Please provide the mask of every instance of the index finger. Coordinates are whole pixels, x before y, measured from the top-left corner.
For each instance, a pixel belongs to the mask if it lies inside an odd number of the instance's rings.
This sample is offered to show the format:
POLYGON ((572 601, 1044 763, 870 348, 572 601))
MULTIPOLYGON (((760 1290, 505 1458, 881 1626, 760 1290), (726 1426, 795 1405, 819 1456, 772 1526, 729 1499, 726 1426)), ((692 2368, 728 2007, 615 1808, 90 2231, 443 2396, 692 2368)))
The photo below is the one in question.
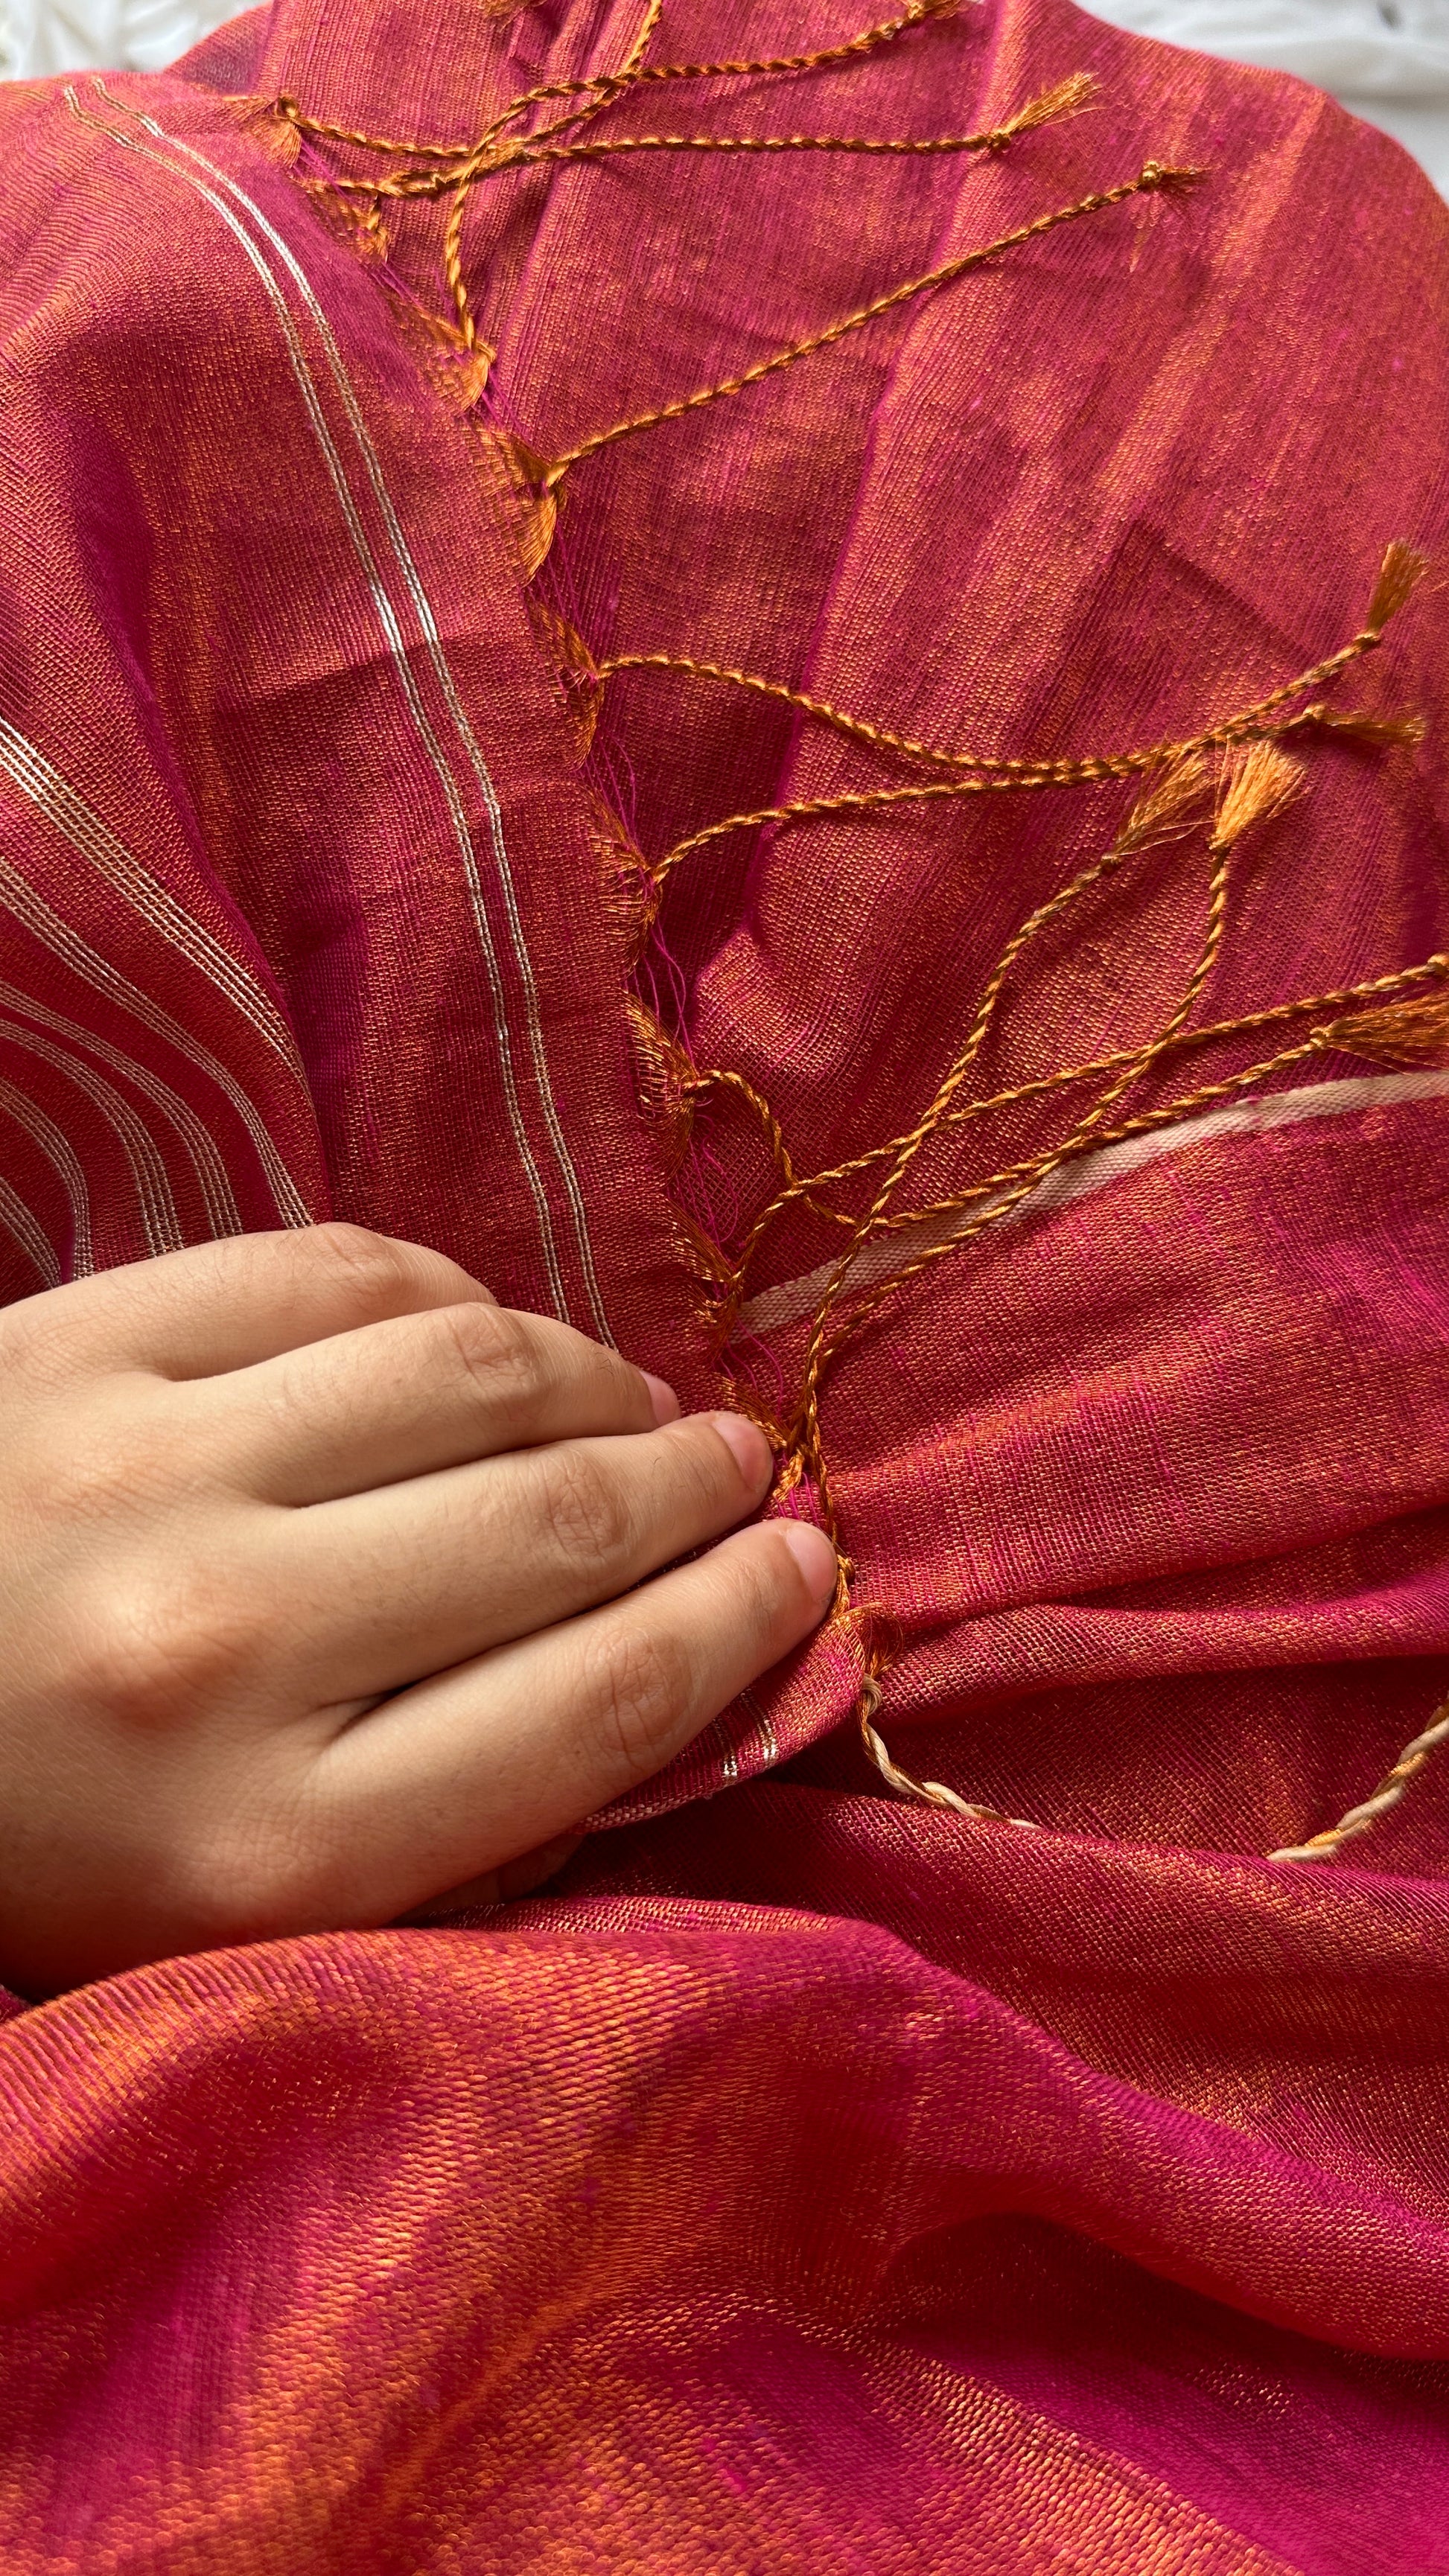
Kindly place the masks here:
POLYGON ((83 1366, 137 1368, 177 1381, 227 1373, 366 1325, 446 1306, 495 1302, 487 1288, 443 1255, 342 1222, 224 1239, 89 1276, 11 1309, 0 1323, 0 1334, 43 1340, 83 1366))
POLYGON ((811 1633, 829 1606, 838 1572, 835 1550, 822 1530, 805 1522, 775 1520, 737 1532, 697 1558, 609 1604, 486 1653, 399 1694, 349 1723, 312 1757, 305 1795, 297 1803, 314 1839, 298 1891, 309 1920, 354 1923, 387 1921, 550 1840, 665 1766, 737 1693, 811 1633))

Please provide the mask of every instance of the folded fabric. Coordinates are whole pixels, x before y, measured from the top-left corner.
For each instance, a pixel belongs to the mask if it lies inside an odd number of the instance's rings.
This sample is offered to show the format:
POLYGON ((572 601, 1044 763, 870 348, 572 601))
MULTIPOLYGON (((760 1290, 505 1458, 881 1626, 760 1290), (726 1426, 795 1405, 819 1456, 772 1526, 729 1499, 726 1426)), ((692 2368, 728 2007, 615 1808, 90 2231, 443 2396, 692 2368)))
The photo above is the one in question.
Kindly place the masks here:
POLYGON ((744 1404, 777 1443, 776 1510, 820 1517, 847 1563, 823 1633, 593 1833, 554 1894, 458 1929, 339 1935, 159 1966, 11 2018, 0 2031, 0 2553, 14 2570, 854 2569, 1431 2571, 1449 2559, 1445 2165, 1449 1619, 1449 944, 1444 856, 1444 581, 1449 215, 1395 147, 1301 84, 1141 43, 1052 0, 909 10, 879 25, 766 0, 383 12, 276 0, 163 76, 82 77, 5 92, 0 279, 0 1264, 6 1296, 209 1235, 339 1213, 442 1247, 515 1301, 613 1339, 696 1402, 744 1404))

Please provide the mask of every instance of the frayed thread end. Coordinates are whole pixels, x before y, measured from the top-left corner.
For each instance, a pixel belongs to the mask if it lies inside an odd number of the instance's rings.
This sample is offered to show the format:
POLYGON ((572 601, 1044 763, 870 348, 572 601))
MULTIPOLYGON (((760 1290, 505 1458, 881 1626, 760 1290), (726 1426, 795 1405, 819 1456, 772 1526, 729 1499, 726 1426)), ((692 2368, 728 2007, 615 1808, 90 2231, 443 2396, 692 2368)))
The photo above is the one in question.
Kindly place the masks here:
POLYGON ((1196 753, 1180 758, 1153 775, 1133 808, 1115 846, 1120 853, 1137 852, 1190 826, 1210 800, 1212 786, 1211 772, 1205 758, 1196 753))
POLYGON ((1096 97, 1099 85, 1091 73, 1079 72, 1068 77, 1028 102, 991 135, 989 149, 1000 150, 1021 135, 1078 112, 1096 97))
POLYGON ((1401 1067, 1430 1066, 1449 1058, 1449 992, 1440 991, 1387 1006, 1379 1010, 1347 1016, 1329 1025, 1323 1033, 1322 1044, 1378 1062, 1401 1067))
POLYGON ((1392 713, 1369 710, 1336 710, 1319 701, 1304 710, 1304 721, 1369 745, 1387 747, 1416 747, 1425 741, 1428 729, 1426 719, 1417 712, 1392 713))
POLYGON ((1301 796, 1306 786, 1306 773, 1301 764, 1289 758, 1269 742, 1255 743, 1228 764, 1224 776, 1210 844, 1215 851, 1227 850, 1252 827, 1273 819, 1301 796))
POLYGON ((1407 603, 1428 568, 1428 558, 1401 540, 1393 540, 1385 550, 1362 632, 1364 638, 1376 643, 1390 619, 1407 603))

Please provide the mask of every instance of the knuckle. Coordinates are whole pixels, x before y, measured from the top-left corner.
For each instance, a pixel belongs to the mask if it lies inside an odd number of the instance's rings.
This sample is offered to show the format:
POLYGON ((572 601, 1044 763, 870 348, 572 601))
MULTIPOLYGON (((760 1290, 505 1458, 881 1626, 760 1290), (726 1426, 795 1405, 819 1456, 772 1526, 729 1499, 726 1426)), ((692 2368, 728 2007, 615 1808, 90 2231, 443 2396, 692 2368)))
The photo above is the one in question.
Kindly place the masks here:
POLYGON ((491 1414, 500 1411, 524 1433, 547 1405, 557 1416, 600 1424, 617 1419, 623 1428, 639 1417, 639 1375, 613 1353, 550 1319, 488 1303, 455 1303, 436 1309, 427 1319, 443 1373, 485 1401, 491 1414))
POLYGON ((439 1347, 445 1372, 462 1380, 492 1404, 502 1401, 525 1403, 539 1395, 547 1377, 535 1341, 525 1319, 504 1308, 482 1304, 452 1306, 438 1310, 428 1321, 439 1347))
POLYGON ((199 1720, 244 1677, 254 1651, 253 1624, 239 1601, 221 1589, 163 1571, 115 1565, 76 1588, 70 1603, 70 1687, 86 1706, 132 1728, 162 1731, 184 1720, 199 1720))
POLYGON ((409 1247, 369 1229, 339 1219, 300 1231, 291 1239, 302 1262, 317 1268, 347 1291, 361 1312, 384 1306, 412 1288, 417 1268, 409 1247))
POLYGON ((604 1749, 632 1777, 647 1776, 668 1758, 673 1749, 682 1715, 693 1702, 694 1678, 688 1649, 679 1637, 633 1622, 617 1630, 598 1649, 589 1693, 595 1730, 604 1749))
POLYGON ((541 1457, 541 1508, 549 1537, 562 1556, 583 1568, 601 1569, 626 1552, 631 1537, 630 1516, 621 1489, 603 1466, 583 1448, 561 1445, 541 1457))

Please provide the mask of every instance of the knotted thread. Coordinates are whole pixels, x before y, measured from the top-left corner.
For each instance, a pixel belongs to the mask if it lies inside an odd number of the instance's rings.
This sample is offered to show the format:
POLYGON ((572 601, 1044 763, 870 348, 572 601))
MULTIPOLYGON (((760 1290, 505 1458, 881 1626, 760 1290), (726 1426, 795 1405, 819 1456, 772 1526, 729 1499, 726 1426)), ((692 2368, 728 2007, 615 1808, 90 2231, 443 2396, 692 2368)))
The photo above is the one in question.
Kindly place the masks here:
MULTIPOLYGON (((845 1342, 910 1281, 1005 1216, 1067 1162, 1228 1098, 1327 1048, 1353 1049, 1381 1061, 1421 1061, 1449 1047, 1449 997, 1409 993, 1414 983, 1449 976, 1446 954, 1344 991, 1300 999, 1197 1031, 1186 1025, 1214 970, 1227 930, 1231 853, 1245 832, 1276 817, 1303 790, 1304 772, 1279 747, 1284 736, 1332 729, 1384 747, 1420 739, 1417 717, 1336 710, 1308 697, 1373 648, 1425 567, 1407 545, 1387 548, 1364 625, 1332 655, 1192 737, 1121 752, 1010 759, 933 745, 755 672, 666 650, 580 661, 568 677, 596 694, 610 677, 632 670, 674 671, 778 700, 886 757, 953 772, 952 776, 731 814, 693 834, 643 870, 656 912, 659 886, 677 864, 729 833, 993 792, 1095 784, 1146 773, 1146 786, 1112 847, 1038 907, 1007 944, 987 982, 967 1039, 924 1114, 909 1131, 814 1175, 799 1175, 771 1103, 742 1075, 725 1067, 685 1075, 681 1088, 691 1118, 707 1097, 736 1100, 746 1108, 768 1147, 777 1186, 734 1259, 701 1242, 708 1274, 723 1286, 721 1350, 739 1312, 747 1269, 767 1229, 788 1206, 801 1204, 848 1233, 813 1317, 802 1388, 789 1421, 768 1424, 782 1454, 781 1487, 809 1475, 827 1531, 840 1538, 820 1436, 819 1399, 825 1369, 845 1342), (1012 971, 1027 945, 1084 893, 1136 858, 1195 833, 1214 794, 1202 939, 1178 1003, 1148 1043, 975 1101, 958 1100, 1012 971), (1106 1076, 1106 1085, 1060 1144, 917 1210, 892 1205, 913 1165, 931 1141, 993 1111, 1106 1076), (1326 1009, 1338 1012, 1278 1054, 1112 1126, 1107 1113, 1170 1054, 1326 1009), (966 1222, 925 1247, 839 1316, 835 1312, 862 1249, 879 1235, 966 1216, 966 1222), (832 1207, 825 1191, 884 1163, 889 1168, 863 1215, 832 1207), (1343 1014, 1342 1005, 1365 999, 1379 1007, 1343 1014)), ((1085 104, 1093 83, 1076 74, 988 130, 920 139, 819 134, 603 136, 582 130, 642 85, 804 73, 863 56, 950 12, 956 0, 921 0, 832 47, 756 60, 649 64, 663 0, 648 0, 636 40, 614 73, 540 85, 516 97, 470 142, 399 140, 310 118, 291 96, 274 103, 299 134, 403 165, 377 174, 334 173, 308 184, 364 201, 374 246, 382 243, 379 207, 386 199, 447 199, 441 261, 455 319, 439 325, 467 360, 466 395, 475 400, 493 352, 480 343, 464 272, 461 237, 472 188, 502 171, 645 152, 999 154, 1022 135, 1085 104), (527 127, 531 110, 562 105, 553 121, 527 127)), ((1135 176, 1094 191, 887 291, 736 374, 602 428, 547 461, 508 439, 508 468, 536 498, 532 571, 549 547, 557 493, 569 471, 609 446, 741 392, 1064 225, 1143 195, 1182 190, 1202 174, 1149 159, 1135 176)), ((1448 1701, 1374 1792, 1332 1828, 1271 1856, 1292 1861, 1328 1858, 1395 1804, 1449 1729, 1448 1701)), ((972 1818, 1023 1824, 897 1766, 874 1722, 881 1706, 881 1656, 867 1646, 857 1716, 863 1745, 882 1777, 899 1792, 972 1818)), ((850 1606, 851 1561, 842 1551, 835 1620, 860 1625, 850 1606)), ((682 1052, 656 1030, 661 1054, 682 1052)))
POLYGON ((1390 615, 1408 599, 1426 567, 1424 557, 1399 540, 1386 547, 1366 622, 1334 654, 1274 688, 1268 695, 1187 737, 1126 750, 1059 757, 1045 754, 1004 757, 928 744, 761 675, 679 654, 658 652, 615 655, 587 664, 583 677, 594 686, 627 671, 668 671, 729 683, 798 709, 880 753, 968 773, 956 780, 800 799, 730 815, 693 833, 652 863, 652 875, 661 880, 685 857, 734 832, 942 800, 976 792, 1041 790, 1107 783, 1188 763, 1195 757, 1251 741, 1282 739, 1293 733, 1331 731, 1374 746, 1415 745, 1425 730, 1419 716, 1331 708, 1322 702, 1294 705, 1379 646, 1390 615))
MULTIPOLYGON (((340 196, 370 199, 374 210, 386 199, 448 199, 441 264, 456 319, 448 327, 464 354, 480 348, 464 267, 461 238, 470 194, 477 185, 506 170, 632 153, 669 151, 783 154, 797 151, 911 155, 1001 153, 1016 137, 1084 105, 1095 87, 1089 75, 1076 74, 1060 82, 999 125, 968 134, 916 139, 809 134, 725 136, 670 134, 579 140, 579 129, 645 85, 798 75, 852 62, 955 10, 958 0, 922 0, 834 45, 783 56, 652 65, 645 58, 662 14, 662 0, 649 0, 638 36, 625 61, 612 73, 537 86, 515 97, 471 140, 453 143, 385 136, 310 116, 294 96, 285 92, 272 103, 276 112, 313 144, 330 143, 401 165, 390 172, 330 173, 318 184, 340 196), (532 109, 568 100, 579 102, 540 127, 513 132, 532 109)), ((625 433, 677 414, 671 409, 616 425, 554 462, 548 471, 556 482, 568 466, 625 433)), ((755 380, 754 372, 693 398, 684 409, 755 380)), ((890 303, 947 280, 932 277, 896 291, 890 303)), ((866 310, 833 329, 832 337, 860 327, 875 314, 866 310)), ((804 343, 775 359, 776 366, 809 351, 804 343)))

